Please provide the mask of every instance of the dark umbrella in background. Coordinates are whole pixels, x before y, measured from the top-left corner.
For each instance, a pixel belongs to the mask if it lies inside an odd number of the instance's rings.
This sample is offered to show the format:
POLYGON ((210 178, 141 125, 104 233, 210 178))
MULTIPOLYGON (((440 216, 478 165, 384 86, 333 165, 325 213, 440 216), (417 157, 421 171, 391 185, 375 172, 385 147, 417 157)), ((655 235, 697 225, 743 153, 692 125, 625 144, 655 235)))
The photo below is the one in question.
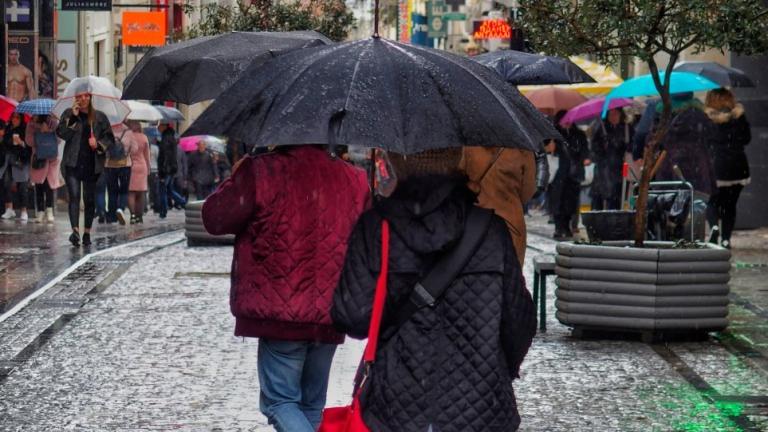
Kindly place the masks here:
POLYGON ((594 83, 595 81, 592 77, 567 58, 534 54, 511 50, 501 50, 472 57, 473 60, 495 70, 509 83, 513 85, 540 85, 594 83))
POLYGON ((374 37, 368 39, 296 51, 279 57, 262 66, 252 66, 229 88, 190 126, 184 135, 224 135, 258 147, 298 144, 320 144, 374 147, 407 154, 432 149, 466 146, 502 146, 537 150, 544 139, 558 136, 552 125, 514 88, 489 69, 471 60, 440 50, 408 45, 374 37))
POLYGON ((742 71, 738 69, 729 67, 713 62, 683 62, 674 68, 674 72, 690 72, 702 76, 711 80, 724 87, 755 87, 753 81, 742 71))
POLYGON ((261 64, 281 54, 303 48, 329 44, 333 42, 321 34, 313 31, 298 31, 294 32, 234 32, 221 35, 202 37, 157 48, 146 54, 133 69, 124 82, 123 98, 153 100, 172 101, 189 104, 216 98, 220 93, 237 80, 241 73, 252 64, 261 64))

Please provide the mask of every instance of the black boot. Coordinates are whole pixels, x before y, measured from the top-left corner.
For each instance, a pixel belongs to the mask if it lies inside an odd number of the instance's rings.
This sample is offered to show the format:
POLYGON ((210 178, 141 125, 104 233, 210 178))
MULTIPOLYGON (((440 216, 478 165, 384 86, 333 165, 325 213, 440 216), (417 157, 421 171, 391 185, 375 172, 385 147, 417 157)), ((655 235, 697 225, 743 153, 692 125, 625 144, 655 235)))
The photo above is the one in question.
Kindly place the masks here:
POLYGON ((78 232, 74 231, 73 231, 69 238, 69 240, 75 248, 80 246, 80 237, 78 232))
POLYGON ((83 246, 89 246, 92 244, 91 241, 90 233, 87 233, 87 232, 83 234, 82 238, 82 242, 83 246))

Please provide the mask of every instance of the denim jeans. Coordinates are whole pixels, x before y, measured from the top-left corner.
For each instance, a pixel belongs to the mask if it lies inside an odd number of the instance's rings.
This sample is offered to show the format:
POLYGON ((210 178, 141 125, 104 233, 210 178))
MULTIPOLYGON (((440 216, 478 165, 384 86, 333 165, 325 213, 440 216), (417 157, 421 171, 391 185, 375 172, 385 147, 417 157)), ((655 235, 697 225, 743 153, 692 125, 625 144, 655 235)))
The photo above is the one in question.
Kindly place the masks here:
POLYGON ((278 432, 315 432, 319 426, 326 398, 330 368, 337 345, 308 342, 273 340, 260 338, 258 349, 258 369, 261 392, 260 397, 260 409, 278 432))
POLYGON ((104 168, 104 175, 106 181, 108 194, 108 205, 106 218, 108 222, 113 222, 117 221, 117 210, 120 209, 124 210, 127 206, 131 168, 129 167, 123 167, 119 168, 104 168))
MULTIPOLYGON (((106 176, 101 174, 95 184, 95 212, 96 216, 101 217, 106 217, 106 176)), ((79 207, 79 200, 78 205, 79 207)))
POLYGON ((178 204, 182 206, 186 205, 186 200, 175 190, 174 183, 174 176, 167 176, 163 178, 160 178, 158 186, 158 210, 160 217, 165 217, 169 208, 169 198, 171 198, 178 204))

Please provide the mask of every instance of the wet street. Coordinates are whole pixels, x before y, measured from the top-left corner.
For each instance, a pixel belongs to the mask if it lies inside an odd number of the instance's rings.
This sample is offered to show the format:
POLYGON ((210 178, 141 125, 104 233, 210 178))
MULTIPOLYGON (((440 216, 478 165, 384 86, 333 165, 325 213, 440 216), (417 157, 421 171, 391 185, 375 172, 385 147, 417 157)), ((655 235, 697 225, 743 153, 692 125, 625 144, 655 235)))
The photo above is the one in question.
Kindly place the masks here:
MULTIPOLYGON (((232 337, 234 321, 229 312, 228 297, 231 247, 187 248, 181 231, 169 232, 128 243, 109 239, 118 229, 105 234, 101 247, 122 243, 120 247, 102 250, 67 274, 26 307, 0 322, 0 431, 271 431, 258 409, 257 341, 232 337)), ((768 250, 761 249, 737 250, 733 258, 731 324, 728 331, 701 342, 642 343, 639 338, 579 340, 554 319, 554 281, 549 278, 547 332, 537 335, 515 388, 525 431, 768 431, 768 250)), ((347 404, 353 376, 363 345, 350 339, 337 352, 331 377, 328 405, 347 404)), ((45 275, 38 271, 37 285, 43 286, 58 265, 66 267, 83 256, 67 249, 66 239, 37 232, 35 250, 62 250, 45 275)), ((530 219, 531 231, 525 273, 531 285, 533 257, 555 251, 546 220, 530 219)), ((45 255, 21 250, 18 242, 16 257, 45 255)))

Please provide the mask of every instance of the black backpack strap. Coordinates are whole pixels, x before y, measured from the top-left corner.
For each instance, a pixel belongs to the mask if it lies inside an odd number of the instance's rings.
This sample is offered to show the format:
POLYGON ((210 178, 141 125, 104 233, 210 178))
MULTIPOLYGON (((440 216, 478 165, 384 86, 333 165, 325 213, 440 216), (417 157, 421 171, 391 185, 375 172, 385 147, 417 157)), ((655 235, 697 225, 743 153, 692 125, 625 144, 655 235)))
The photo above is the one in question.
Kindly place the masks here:
POLYGON ((407 301, 394 315, 393 323, 398 327, 408 321, 415 312, 424 307, 433 307, 444 292, 460 273, 480 246, 482 240, 487 232, 494 213, 490 210, 474 206, 470 211, 465 224, 465 230, 457 246, 440 258, 433 266, 429 272, 414 288, 407 301))

